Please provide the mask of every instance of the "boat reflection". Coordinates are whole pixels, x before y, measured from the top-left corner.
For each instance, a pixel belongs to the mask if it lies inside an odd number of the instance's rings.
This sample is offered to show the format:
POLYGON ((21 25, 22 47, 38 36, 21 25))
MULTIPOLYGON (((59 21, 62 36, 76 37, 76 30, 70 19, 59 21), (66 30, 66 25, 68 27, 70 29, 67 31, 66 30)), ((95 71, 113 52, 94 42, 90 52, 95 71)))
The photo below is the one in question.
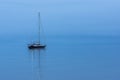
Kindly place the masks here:
POLYGON ((33 80, 43 80, 42 69, 45 63, 45 49, 29 49, 29 53, 31 64, 33 75, 32 79, 33 77, 33 80))

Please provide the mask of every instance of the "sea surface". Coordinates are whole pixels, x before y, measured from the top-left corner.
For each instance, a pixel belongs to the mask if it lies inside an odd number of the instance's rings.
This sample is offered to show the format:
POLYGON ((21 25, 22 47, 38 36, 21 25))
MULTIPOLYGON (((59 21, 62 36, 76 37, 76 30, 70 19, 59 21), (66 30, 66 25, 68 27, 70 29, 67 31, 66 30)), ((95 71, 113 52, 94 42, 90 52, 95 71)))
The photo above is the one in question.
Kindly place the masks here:
POLYGON ((75 35, 63 36, 58 35, 54 36, 47 36, 46 41, 47 46, 45 49, 41 49, 29 50, 26 46, 32 41, 27 38, 29 37, 19 37, 19 36, 12 38, 8 37, 6 38, 2 38, 0 42, 0 80, 120 80, 120 37, 118 36, 89 36, 75 35))

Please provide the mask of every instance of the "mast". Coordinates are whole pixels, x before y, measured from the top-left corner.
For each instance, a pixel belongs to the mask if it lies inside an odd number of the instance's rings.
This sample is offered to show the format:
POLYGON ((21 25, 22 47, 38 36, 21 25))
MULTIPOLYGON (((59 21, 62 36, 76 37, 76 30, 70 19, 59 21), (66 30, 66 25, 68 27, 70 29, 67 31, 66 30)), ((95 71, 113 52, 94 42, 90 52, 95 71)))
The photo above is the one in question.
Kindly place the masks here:
POLYGON ((40 12, 38 12, 38 42, 40 45, 40 12))

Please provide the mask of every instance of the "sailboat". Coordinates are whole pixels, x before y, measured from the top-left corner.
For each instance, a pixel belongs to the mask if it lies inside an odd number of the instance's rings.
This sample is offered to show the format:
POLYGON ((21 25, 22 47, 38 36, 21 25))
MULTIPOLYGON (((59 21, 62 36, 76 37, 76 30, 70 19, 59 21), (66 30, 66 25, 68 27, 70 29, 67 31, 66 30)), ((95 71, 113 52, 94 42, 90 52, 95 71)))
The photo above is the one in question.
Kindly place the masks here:
POLYGON ((43 48, 47 47, 46 46, 46 45, 40 43, 40 11, 38 14, 38 23, 39 21, 38 29, 38 33, 39 31, 38 36, 38 42, 30 44, 28 46, 29 50, 30 49, 43 48))

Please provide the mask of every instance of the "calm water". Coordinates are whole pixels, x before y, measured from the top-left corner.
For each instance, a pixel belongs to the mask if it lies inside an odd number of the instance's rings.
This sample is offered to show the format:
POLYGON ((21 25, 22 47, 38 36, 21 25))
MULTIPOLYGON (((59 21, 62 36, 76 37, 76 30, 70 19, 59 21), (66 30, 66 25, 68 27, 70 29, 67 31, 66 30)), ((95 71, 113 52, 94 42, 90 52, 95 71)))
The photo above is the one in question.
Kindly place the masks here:
POLYGON ((47 45, 46 49, 44 50, 30 50, 27 48, 27 44, 31 41, 27 38, 5 39, 1 40, 0 45, 1 43, 0 50, 0 80, 120 80, 120 75, 119 77, 120 71, 120 62, 119 64, 120 58, 120 37, 114 36, 49 36, 46 41, 47 45))

